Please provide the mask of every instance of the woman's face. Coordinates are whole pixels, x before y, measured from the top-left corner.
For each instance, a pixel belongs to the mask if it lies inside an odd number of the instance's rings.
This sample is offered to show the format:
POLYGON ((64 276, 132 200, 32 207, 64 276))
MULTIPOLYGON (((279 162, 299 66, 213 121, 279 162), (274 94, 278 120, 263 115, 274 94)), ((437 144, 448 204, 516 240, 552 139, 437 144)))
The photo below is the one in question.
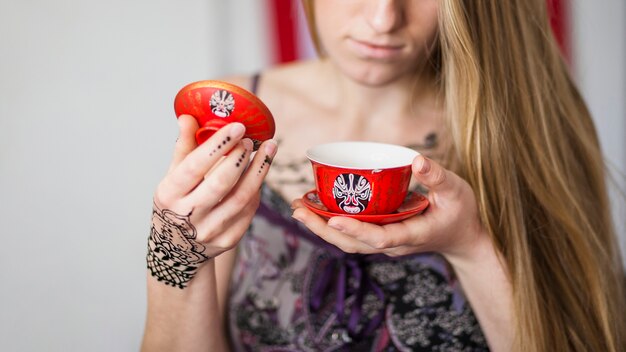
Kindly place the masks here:
POLYGON ((438 0, 314 0, 316 23, 320 40, 325 53, 339 68, 343 73, 360 83, 373 86, 381 86, 412 73, 425 61, 437 31, 438 0))

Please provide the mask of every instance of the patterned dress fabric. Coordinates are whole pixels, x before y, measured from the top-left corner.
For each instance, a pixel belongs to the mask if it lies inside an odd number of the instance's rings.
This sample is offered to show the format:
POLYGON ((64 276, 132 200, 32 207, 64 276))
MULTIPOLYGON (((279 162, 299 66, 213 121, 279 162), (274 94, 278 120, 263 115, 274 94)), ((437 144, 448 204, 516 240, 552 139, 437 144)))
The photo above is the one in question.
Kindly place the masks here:
POLYGON ((229 315, 229 330, 232 346, 235 351, 275 352, 298 351, 488 351, 486 341, 474 315, 448 265, 440 255, 430 253, 394 258, 381 255, 361 255, 347 254, 320 239, 292 218, 290 206, 276 193, 266 186, 262 190, 262 203, 249 231, 241 241, 230 288, 229 315))

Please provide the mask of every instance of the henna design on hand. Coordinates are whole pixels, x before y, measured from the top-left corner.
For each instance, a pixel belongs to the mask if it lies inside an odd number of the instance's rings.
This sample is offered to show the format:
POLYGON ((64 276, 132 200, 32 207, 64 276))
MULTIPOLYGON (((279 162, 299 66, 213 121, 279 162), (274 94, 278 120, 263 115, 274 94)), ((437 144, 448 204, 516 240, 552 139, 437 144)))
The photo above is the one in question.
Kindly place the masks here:
POLYGON ((186 215, 180 215, 168 209, 161 210, 154 204, 152 215, 152 226, 148 242, 147 267, 156 279, 168 285, 182 289, 186 287, 191 279, 193 279, 201 264, 211 258, 203 254, 205 246, 195 241, 197 234, 196 229, 190 221, 191 212, 186 215))
POLYGON ((237 168, 238 166, 239 168, 242 163, 247 153, 247 149, 246 151, 245 149, 239 158, 236 164, 237 168))
POLYGON ((213 156, 217 151, 217 149, 221 149, 221 146, 226 144, 226 143, 231 141, 231 137, 229 136, 227 136, 226 139, 222 140, 221 144, 218 145, 216 149, 215 147, 210 154, 209 155, 209 156, 213 156))
POLYGON ((258 174, 262 174, 261 173, 266 165, 269 165, 268 166, 272 164, 272 158, 266 155, 264 161, 261 165, 258 171, 258 174))

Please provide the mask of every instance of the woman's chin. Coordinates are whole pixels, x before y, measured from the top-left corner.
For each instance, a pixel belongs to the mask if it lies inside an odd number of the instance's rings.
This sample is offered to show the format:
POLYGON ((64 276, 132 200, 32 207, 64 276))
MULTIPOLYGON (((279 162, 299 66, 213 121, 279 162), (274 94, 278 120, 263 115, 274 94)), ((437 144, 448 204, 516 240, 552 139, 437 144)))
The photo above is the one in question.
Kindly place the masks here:
POLYGON ((369 73, 362 75, 356 75, 352 77, 353 80, 362 85, 372 87, 382 87, 390 85, 400 81, 406 75, 402 75, 396 74, 395 75, 389 74, 373 74, 369 73))
POLYGON ((383 87, 407 79, 409 76, 407 70, 400 70, 398 66, 394 67, 390 65, 375 65, 371 64, 361 68, 357 67, 347 67, 343 71, 347 76, 357 83, 365 86, 376 87, 383 87))

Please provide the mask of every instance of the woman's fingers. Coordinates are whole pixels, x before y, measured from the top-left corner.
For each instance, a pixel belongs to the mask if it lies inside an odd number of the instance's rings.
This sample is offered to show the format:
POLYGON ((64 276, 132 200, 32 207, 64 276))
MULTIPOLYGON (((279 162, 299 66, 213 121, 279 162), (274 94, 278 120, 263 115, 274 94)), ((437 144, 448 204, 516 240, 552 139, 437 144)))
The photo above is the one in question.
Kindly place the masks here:
POLYGON ((229 151, 238 143, 245 133, 245 127, 240 123, 232 123, 220 129, 204 143, 191 152, 167 175, 163 181, 164 186, 159 192, 161 196, 167 199, 178 199, 184 197, 196 187, 204 178, 207 173, 221 158, 225 153, 229 151))
POLYGON ((292 217, 305 225, 308 229, 327 242, 334 245, 346 253, 360 253, 365 254, 378 252, 373 245, 373 241, 367 242, 357 236, 353 235, 364 228, 361 226, 366 225, 376 226, 375 225, 367 224, 347 217, 337 216, 327 220, 315 214, 311 211, 307 209, 301 199, 296 199, 291 204, 293 211, 292 217))
POLYGON ((357 240, 362 242, 375 249, 383 250, 408 244, 410 240, 406 226, 402 223, 391 224, 382 226, 360 221, 346 217, 334 217, 327 222, 329 226, 357 240))
POLYGON ((259 189, 269 170, 273 159, 277 151, 277 143, 273 140, 267 140, 260 146, 242 179, 234 193, 241 192, 245 194, 254 194, 259 189))
POLYGON ((258 191, 238 212, 235 217, 221 217, 203 218, 203 221, 198 225, 199 235, 198 240, 208 244, 212 247, 222 250, 227 250, 235 247, 245 233, 258 207, 260 200, 260 195, 258 191))
POLYGON ((240 178, 247 165, 253 148, 253 144, 251 140, 246 138, 230 151, 228 155, 218 162, 205 177, 203 181, 192 191, 188 194, 187 199, 191 204, 196 204, 201 207, 200 212, 203 209, 210 210, 223 198, 228 194, 240 178))
POLYGON ((276 142, 269 140, 262 144, 244 174, 239 180, 232 190, 209 212, 203 216, 203 221, 201 225, 203 228, 210 229, 211 233, 206 236, 210 238, 228 230, 230 223, 228 219, 235 219, 241 216, 248 213, 252 206, 252 212, 256 211, 259 203, 259 190, 271 165, 271 161, 276 153, 276 142))
POLYGON ((427 238, 422 235, 430 233, 430 221, 421 214, 401 222, 383 225, 379 225, 360 221, 349 217, 340 216, 332 217, 327 221, 309 211, 300 200, 295 200, 290 204, 294 210, 294 217, 321 238, 346 252, 367 254, 376 253, 383 253, 393 256, 404 255, 408 253, 428 250, 427 238))
POLYGON ((466 185, 466 182, 457 175, 443 167, 433 160, 422 155, 418 155, 413 161, 412 166, 412 172, 417 181, 426 187, 429 191, 429 200, 436 202, 441 199, 455 200, 466 185))
POLYGON ((223 231, 226 223, 223 219, 235 218, 251 203, 255 204, 254 210, 258 205, 258 193, 263 181, 269 170, 273 158, 277 150, 276 142, 269 140, 262 144, 250 164, 241 178, 228 195, 223 198, 219 204, 212 209, 205 217, 203 224, 207 228, 213 229, 217 232, 223 231))
POLYGON ((334 245, 346 253, 353 253, 370 254, 380 252, 367 244, 341 232, 329 226, 328 225, 326 220, 304 207, 299 207, 294 210, 292 217, 305 225, 308 229, 327 242, 334 245))
POLYGON ((342 233, 366 244, 369 246, 389 255, 402 255, 406 254, 409 248, 412 253, 430 251, 438 244, 440 239, 433 237, 434 230, 431 218, 423 214, 419 214, 400 222, 383 225, 381 226, 356 220, 346 217, 336 217, 329 220, 328 224, 342 233))
POLYGON ((198 128, 197 120, 189 115, 182 115, 178 118, 179 132, 179 136, 176 142, 172 159, 168 172, 170 172, 192 151, 198 146, 195 139, 195 133, 198 128))

